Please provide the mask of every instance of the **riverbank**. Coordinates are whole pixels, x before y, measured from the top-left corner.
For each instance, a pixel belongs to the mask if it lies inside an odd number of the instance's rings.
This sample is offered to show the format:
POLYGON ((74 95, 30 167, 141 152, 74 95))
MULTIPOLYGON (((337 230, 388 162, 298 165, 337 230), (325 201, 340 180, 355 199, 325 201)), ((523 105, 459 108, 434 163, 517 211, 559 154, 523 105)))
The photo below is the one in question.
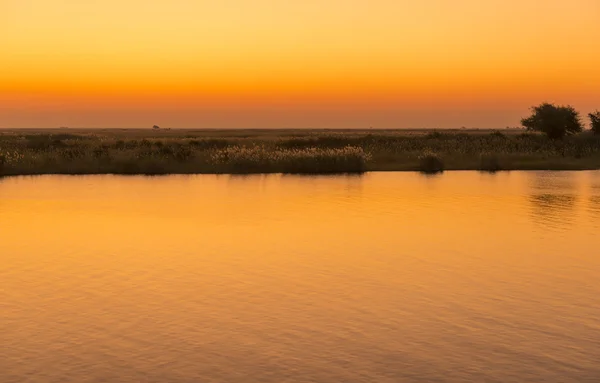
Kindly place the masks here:
POLYGON ((176 174, 329 173, 357 173, 369 171, 405 171, 472 170, 490 171, 513 170, 583 170, 600 169, 600 137, 585 133, 559 141, 550 140, 544 136, 515 129, 498 131, 472 130, 435 131, 425 130, 166 130, 111 129, 54 129, 50 130, 0 130, 0 175, 75 174, 176 174))

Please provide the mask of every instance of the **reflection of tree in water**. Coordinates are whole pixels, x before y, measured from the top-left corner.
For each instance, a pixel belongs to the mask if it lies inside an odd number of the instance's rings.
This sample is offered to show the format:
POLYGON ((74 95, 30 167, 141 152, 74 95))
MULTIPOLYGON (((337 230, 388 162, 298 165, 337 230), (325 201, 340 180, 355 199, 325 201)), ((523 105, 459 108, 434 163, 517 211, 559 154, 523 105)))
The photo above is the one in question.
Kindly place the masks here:
POLYGON ((568 194, 575 194, 578 184, 581 184, 583 181, 580 173, 572 172, 533 172, 528 174, 529 186, 535 192, 559 193, 568 194))
POLYGON ((531 195, 529 199, 532 206, 532 214, 537 223, 545 226, 557 228, 562 227, 567 227, 573 223, 575 216, 574 212, 577 199, 574 195, 544 194, 539 194, 535 195, 531 195))
POLYGON ((345 190, 352 195, 362 192, 363 188, 364 178, 365 176, 361 174, 348 174, 343 176, 346 182, 345 186, 345 190))
POLYGON ((545 228, 560 229, 568 229, 573 223, 575 219, 575 209, 578 197, 577 190, 577 177, 572 173, 560 173, 540 172, 531 174, 531 179, 529 201, 531 208, 531 213, 534 221, 545 228))
POLYGON ((598 222, 600 226, 600 172, 594 172, 590 174, 590 185, 588 203, 587 207, 591 218, 598 222))
POLYGON ((589 199, 589 209, 590 213, 595 217, 593 218, 600 218, 600 195, 591 195, 589 199))
MULTIPOLYGON (((5 180, 7 179, 1 176, 0 177, 0 190, 2 187, 2 185, 4 181, 5 180)), ((2 202, 4 199, 2 195, 1 190, 0 191, 0 204, 1 206, 2 202)))

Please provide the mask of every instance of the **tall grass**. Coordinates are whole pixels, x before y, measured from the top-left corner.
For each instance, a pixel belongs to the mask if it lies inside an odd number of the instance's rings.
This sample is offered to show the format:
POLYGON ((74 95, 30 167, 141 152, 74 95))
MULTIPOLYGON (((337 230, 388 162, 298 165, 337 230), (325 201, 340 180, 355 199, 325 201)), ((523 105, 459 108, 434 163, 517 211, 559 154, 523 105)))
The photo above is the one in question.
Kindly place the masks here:
POLYGON ((278 149, 271 150, 263 146, 244 147, 237 146, 219 150, 213 154, 212 159, 217 165, 224 165, 233 173, 240 173, 257 172, 264 170, 270 172, 293 173, 359 173, 366 171, 366 165, 371 156, 361 148, 349 146, 338 149, 305 148, 301 149, 278 149))
POLYGON ((476 133, 455 133, 434 132, 417 134, 394 131, 352 132, 273 132, 236 134, 213 132, 191 135, 170 133, 163 138, 137 132, 129 136, 125 133, 39 134, 0 133, 0 174, 93 174, 102 173, 137 174, 200 173, 357 173, 373 170, 419 170, 427 173, 455 169, 468 169, 490 171, 518 169, 600 169, 600 135, 580 134, 560 141, 548 139, 542 135, 527 133, 520 134, 500 132, 476 133))
POLYGON ((493 173, 504 169, 501 161, 497 155, 488 153, 482 153, 480 156, 480 163, 479 170, 493 173))

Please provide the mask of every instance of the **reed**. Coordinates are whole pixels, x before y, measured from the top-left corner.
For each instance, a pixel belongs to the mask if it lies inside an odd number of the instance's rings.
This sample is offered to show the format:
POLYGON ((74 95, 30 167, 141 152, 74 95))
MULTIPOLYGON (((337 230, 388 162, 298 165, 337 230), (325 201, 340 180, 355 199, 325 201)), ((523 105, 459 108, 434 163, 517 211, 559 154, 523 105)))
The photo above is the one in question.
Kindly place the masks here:
POLYGON ((236 131, 171 131, 167 133, 117 130, 82 131, 54 134, 42 131, 24 134, 19 131, 0 131, 0 174, 10 175, 29 174, 99 174, 104 173, 127 174, 216 173, 357 173, 382 170, 416 170, 432 173, 448 170, 475 170, 490 171, 528 169, 600 169, 600 136, 589 133, 583 133, 560 140, 551 140, 543 135, 510 131, 467 132, 385 131, 236 131))
POLYGON ((216 165, 223 165, 232 173, 276 172, 285 173, 360 173, 365 171, 370 155, 361 148, 349 146, 338 149, 325 148, 283 149, 278 148, 270 149, 264 146, 243 147, 235 146, 214 152, 211 158, 216 165))
POLYGON ((497 171, 504 170, 500 159, 497 155, 489 153, 482 153, 480 156, 480 165, 479 170, 492 173, 497 171))

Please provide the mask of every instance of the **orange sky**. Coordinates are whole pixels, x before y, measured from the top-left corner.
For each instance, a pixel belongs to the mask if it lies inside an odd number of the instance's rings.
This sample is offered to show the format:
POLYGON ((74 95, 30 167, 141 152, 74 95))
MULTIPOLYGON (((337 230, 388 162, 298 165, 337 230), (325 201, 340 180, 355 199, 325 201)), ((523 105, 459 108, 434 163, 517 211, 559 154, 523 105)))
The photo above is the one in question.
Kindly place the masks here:
POLYGON ((0 0, 0 127, 146 127, 155 124, 177 127, 316 128, 326 127, 433 128, 468 127, 497 128, 515 126, 530 105, 544 101, 573 104, 584 113, 600 107, 600 24, 600 0, 422 0, 306 0, 302 1, 234 0, 209 1, 199 0, 0 0))

